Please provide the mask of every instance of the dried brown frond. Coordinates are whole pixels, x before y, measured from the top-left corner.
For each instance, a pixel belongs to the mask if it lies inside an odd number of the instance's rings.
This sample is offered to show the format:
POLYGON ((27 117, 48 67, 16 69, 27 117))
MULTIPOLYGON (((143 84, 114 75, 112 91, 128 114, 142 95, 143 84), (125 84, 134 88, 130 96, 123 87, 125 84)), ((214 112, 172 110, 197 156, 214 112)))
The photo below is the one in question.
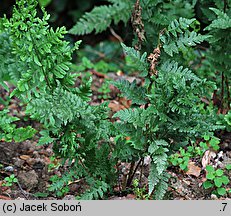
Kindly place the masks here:
POLYGON ((137 0, 135 6, 134 4, 134 9, 132 15, 131 20, 134 33, 137 35, 138 39, 138 41, 135 47, 136 50, 140 50, 141 49, 141 45, 144 40, 145 42, 145 34, 144 25, 142 21, 142 9, 139 3, 139 0, 137 0))
POLYGON ((158 71, 156 69, 156 65, 158 64, 158 60, 160 56, 161 53, 159 45, 158 47, 154 49, 153 53, 152 53, 148 56, 148 60, 150 63, 150 72, 149 70, 150 75, 154 75, 156 76, 158 75, 158 71))

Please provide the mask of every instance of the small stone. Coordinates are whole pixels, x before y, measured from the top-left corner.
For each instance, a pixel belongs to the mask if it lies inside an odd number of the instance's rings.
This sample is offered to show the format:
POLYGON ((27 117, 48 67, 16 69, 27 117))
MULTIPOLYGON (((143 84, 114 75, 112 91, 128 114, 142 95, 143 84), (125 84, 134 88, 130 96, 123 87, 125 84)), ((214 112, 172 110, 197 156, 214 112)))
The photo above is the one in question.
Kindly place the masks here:
POLYGON ((8 166, 4 168, 5 171, 12 172, 14 171, 14 167, 10 166, 8 166))
POLYGON ((25 198, 19 197, 14 200, 27 200, 25 198))
POLYGON ((218 200, 218 198, 215 194, 211 194, 211 199, 214 200, 218 200))
POLYGON ((75 200, 75 196, 71 195, 67 195, 62 199, 65 200, 75 200))
POLYGON ((146 156, 144 159, 144 165, 147 166, 151 163, 151 157, 150 156, 146 156))

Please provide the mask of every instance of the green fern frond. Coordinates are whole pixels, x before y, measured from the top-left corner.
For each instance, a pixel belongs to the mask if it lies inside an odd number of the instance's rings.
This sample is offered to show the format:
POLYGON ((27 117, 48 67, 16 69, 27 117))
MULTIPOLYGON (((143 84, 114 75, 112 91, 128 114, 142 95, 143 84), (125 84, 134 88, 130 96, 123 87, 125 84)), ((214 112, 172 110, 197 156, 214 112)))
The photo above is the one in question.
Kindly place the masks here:
POLYGON ((155 108, 150 106, 150 107, 146 109, 138 108, 132 108, 121 110, 114 114, 113 117, 114 118, 120 118, 120 120, 124 123, 131 124, 135 127, 145 128, 145 125, 150 124, 156 116, 155 117, 156 113, 155 108))
POLYGON ((118 111, 117 113, 113 115, 113 118, 117 118, 116 117, 120 118, 123 122, 132 123, 135 125, 139 125, 139 118, 141 114, 142 110, 143 111, 142 109, 135 108, 133 109, 127 109, 118 111))
POLYGON ((125 24, 131 16, 132 1, 126 0, 115 0, 111 1, 108 1, 114 4, 108 6, 104 5, 102 6, 96 7, 90 12, 85 13, 83 16, 77 23, 69 32, 72 34, 82 35, 84 34, 88 34, 94 31, 94 29, 96 34, 101 32, 107 29, 111 24, 114 20, 115 25, 119 23, 119 21, 123 21, 125 24))
POLYGON ((167 26, 170 22, 169 18, 165 15, 163 14, 158 13, 156 14, 154 13, 152 17, 150 19, 151 22, 156 25, 163 27, 163 26, 167 26))
POLYGON ((156 163, 156 169, 159 175, 160 175, 165 171, 167 167, 167 163, 168 155, 165 153, 169 151, 167 148, 160 147, 154 152, 156 153, 152 156, 152 160, 155 165, 156 163))
MULTIPOLYGON (((199 82, 200 80, 191 70, 187 68, 183 68, 183 66, 179 66, 179 65, 177 62, 173 61, 166 61, 165 63, 161 65, 160 69, 161 73, 160 71, 161 76, 165 76, 165 78, 169 78, 168 77, 166 76, 175 76, 177 80, 178 79, 179 82, 181 78, 182 80, 179 84, 179 85, 182 84, 182 86, 186 86, 186 83, 184 82, 188 81, 199 82)), ((174 78, 172 77, 168 79, 174 78)), ((162 80, 162 77, 161 78, 162 80)))
POLYGON ((87 101, 91 100, 92 92, 91 88, 92 80, 92 76, 88 81, 84 82, 82 82, 82 84, 78 87, 80 88, 71 88, 70 91, 75 94, 79 96, 83 101, 87 101))
POLYGON ((116 86, 122 93, 122 95, 126 97, 127 99, 132 100, 132 103, 135 104, 141 105, 146 103, 145 97, 146 99, 146 94, 145 96, 146 90, 142 87, 137 87, 136 80, 134 80, 131 84, 129 81, 125 80, 117 80, 119 81, 115 81, 111 83, 116 86))
POLYGON ((188 19, 180 17, 179 20, 176 19, 172 21, 168 27, 167 26, 167 31, 172 34, 176 37, 177 37, 177 33, 183 33, 183 31, 188 29, 193 22, 195 22, 196 19, 192 18, 194 19, 188 19))
POLYGON ((138 150, 134 149, 132 145, 133 144, 130 140, 126 140, 124 136, 120 134, 115 137, 115 143, 116 147, 112 154, 112 157, 118 159, 122 161, 130 162, 131 161, 136 157, 138 161, 137 153, 138 155, 138 150))
POLYGON ((214 8, 210 8, 210 10, 211 10, 217 15, 217 19, 213 20, 211 24, 205 28, 205 30, 220 29, 226 29, 231 28, 231 17, 227 14, 223 12, 218 9, 214 8))
MULTIPOLYGON (((71 65, 72 52, 78 47, 79 41, 72 49, 69 45, 69 42, 63 40, 64 36, 67 32, 64 26, 55 30, 49 26, 48 22, 49 16, 43 8, 42 10, 43 14, 42 18, 37 17, 37 12, 36 7, 39 2, 32 0, 26 1, 22 0, 17 2, 17 4, 14 8, 13 14, 11 20, 3 19, 3 26, 8 34, 10 42, 10 53, 15 56, 14 60, 16 60, 13 65, 15 69, 23 63, 25 65, 19 70, 23 71, 17 84, 17 89, 10 95, 12 96, 16 94, 19 95, 27 94, 29 97, 36 92, 36 89, 45 90, 46 87, 50 88, 56 87, 57 84, 55 80, 59 80, 64 85, 69 86, 74 84, 74 76, 68 72, 71 65), (22 62, 17 65, 16 62, 22 62)), ((10 65, 11 61, 7 64, 10 65)))
POLYGON ((161 200, 163 199, 165 194, 166 194, 168 187, 169 184, 168 183, 170 176, 169 174, 165 172, 162 177, 161 179, 162 180, 158 182, 155 188, 154 195, 153 193, 153 198, 156 200, 161 200))
POLYGON ((14 84, 20 79, 22 71, 24 71, 28 70, 28 69, 27 65, 26 65, 20 61, 19 57, 12 53, 12 48, 11 41, 9 37, 9 34, 5 32, 0 34, 0 80, 3 81, 9 81, 14 83, 14 84))
POLYGON ((171 22, 171 23, 167 28, 167 29, 166 33, 160 36, 160 38, 164 45, 163 46, 164 51, 168 54, 168 55, 173 56, 174 53, 180 53, 178 52, 184 50, 188 47, 195 46, 195 45, 200 43, 209 37, 210 36, 206 35, 197 34, 196 32, 188 30, 190 26, 195 20, 196 19, 192 19, 180 18, 179 20, 175 20, 171 22))
POLYGON ((83 167, 79 166, 76 167, 73 167, 69 168, 68 172, 63 173, 62 178, 60 178, 56 175, 52 176, 50 180, 52 181, 52 183, 48 188, 48 190, 52 192, 59 191, 65 186, 69 184, 69 182, 73 181, 75 179, 83 177, 84 171, 83 167))
POLYGON ((165 153, 169 151, 168 148, 169 144, 164 140, 156 140, 152 142, 151 142, 150 146, 149 144, 148 152, 152 159, 152 163, 156 165, 156 170, 158 173, 158 175, 162 175, 167 166, 167 161, 168 155, 165 153))
POLYGON ((147 55, 147 53, 145 52, 141 55, 139 51, 136 50, 132 47, 127 47, 125 44, 121 43, 121 44, 126 55, 130 58, 133 63, 134 67, 136 67, 140 72, 139 76, 143 77, 147 76, 148 72, 148 64, 146 59, 147 55))
POLYGON ((210 9, 210 10, 214 16, 210 25, 209 25, 204 29, 209 32, 210 38, 208 38, 208 42, 211 44, 209 51, 208 49, 207 57, 209 61, 213 68, 217 71, 221 71, 228 77, 230 76, 231 70, 231 53, 229 43, 231 39, 230 28, 231 30, 231 18, 230 14, 227 9, 226 13, 223 12, 223 9, 211 8, 210 9))
POLYGON ((100 199, 98 198, 102 199, 104 195, 108 190, 109 189, 109 185, 106 183, 102 181, 96 181, 93 186, 89 190, 85 191, 85 193, 79 197, 82 200, 87 200, 100 199))
POLYGON ((170 176, 168 173, 164 172, 160 173, 162 174, 160 176, 157 170, 156 164, 152 163, 151 163, 150 167, 150 171, 148 179, 149 193, 149 195, 154 194, 154 199, 158 200, 163 198, 168 188, 168 181, 170 176))
POLYGON ((86 105, 82 99, 76 95, 66 90, 59 86, 50 94, 41 94, 36 100, 36 98, 29 103, 27 107, 27 113, 32 113, 31 117, 33 118, 40 119, 41 122, 48 126, 54 126, 59 127, 63 124, 65 125, 69 122, 71 122, 74 118, 79 116, 81 111, 85 109, 86 105))
POLYGON ((165 147, 170 145, 164 140, 156 140, 152 142, 151 143, 149 146, 148 151, 150 155, 155 154, 153 153, 157 153, 156 152, 161 146, 165 147))
POLYGON ((152 163, 151 162, 150 167, 148 180, 148 184, 149 196, 152 193, 156 185, 159 183, 160 179, 160 175, 158 173, 156 166, 156 164, 152 163))

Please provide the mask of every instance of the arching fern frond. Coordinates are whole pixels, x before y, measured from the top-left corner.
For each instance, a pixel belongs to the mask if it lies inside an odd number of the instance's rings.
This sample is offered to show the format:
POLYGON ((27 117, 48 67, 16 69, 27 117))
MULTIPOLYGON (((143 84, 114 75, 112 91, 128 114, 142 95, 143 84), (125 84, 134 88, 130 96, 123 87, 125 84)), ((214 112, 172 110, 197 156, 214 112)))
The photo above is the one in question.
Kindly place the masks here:
POLYGON ((105 30, 110 26, 113 21, 115 25, 119 23, 119 21, 123 21, 125 23, 127 22, 129 18, 130 18, 133 1, 127 0, 111 0, 109 2, 113 3, 114 4, 108 6, 104 5, 102 6, 96 7, 90 12, 85 13, 83 16, 77 23, 69 32, 72 34, 80 35, 92 33, 95 29, 96 34, 101 32, 105 30))
POLYGON ((217 15, 217 19, 213 20, 211 24, 205 28, 205 30, 220 29, 226 29, 231 28, 231 17, 229 16, 225 13, 215 8, 210 8, 210 10, 211 10, 217 15))

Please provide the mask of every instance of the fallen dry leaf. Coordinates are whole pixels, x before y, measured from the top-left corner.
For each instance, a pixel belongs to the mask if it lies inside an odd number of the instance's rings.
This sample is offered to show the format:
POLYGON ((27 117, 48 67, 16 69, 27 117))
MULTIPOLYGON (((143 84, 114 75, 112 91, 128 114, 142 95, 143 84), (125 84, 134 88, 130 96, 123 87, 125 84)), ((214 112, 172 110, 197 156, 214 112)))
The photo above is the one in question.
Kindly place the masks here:
POLYGON ((132 102, 130 101, 132 100, 128 100, 125 98, 120 98, 119 100, 120 104, 121 104, 126 108, 130 108, 132 102))
POLYGON ((216 153, 212 151, 208 150, 204 153, 202 160, 202 169, 205 169, 206 166, 210 164, 211 158, 215 158, 216 157, 216 153))
POLYGON ((19 155, 20 159, 25 160, 25 161, 29 159, 30 158, 32 158, 28 155, 20 155, 20 157, 19 155))
POLYGON ((125 197, 128 199, 136 199, 136 196, 133 194, 129 194, 125 197))
POLYGON ((0 200, 11 200, 11 198, 6 196, 0 195, 0 200))
POLYGON ((195 165, 195 162, 189 162, 188 167, 188 172, 187 170, 186 174, 191 175, 198 177, 200 176, 201 168, 195 165))
POLYGON ((124 106, 120 104, 116 101, 111 101, 108 106, 113 112, 117 112, 123 109, 125 109, 125 106, 124 106))
POLYGON ((104 78, 108 78, 107 75, 101 73, 94 70, 91 70, 91 73, 94 74, 99 77, 104 78))

